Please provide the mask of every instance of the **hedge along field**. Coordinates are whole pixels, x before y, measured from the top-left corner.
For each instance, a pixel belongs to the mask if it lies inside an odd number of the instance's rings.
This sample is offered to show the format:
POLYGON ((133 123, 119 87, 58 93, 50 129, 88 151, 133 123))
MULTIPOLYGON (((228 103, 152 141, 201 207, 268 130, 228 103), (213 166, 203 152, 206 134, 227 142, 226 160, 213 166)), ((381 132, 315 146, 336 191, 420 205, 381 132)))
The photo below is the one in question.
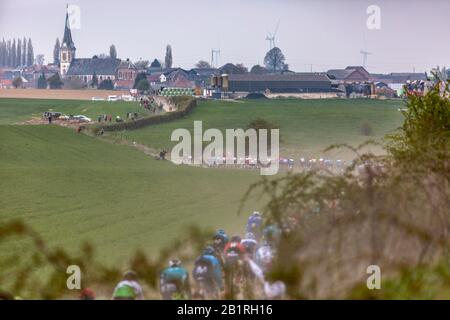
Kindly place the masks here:
MULTIPOLYGON (((329 100, 274 99, 276 100, 244 100, 231 102, 212 100, 198 102, 198 106, 185 117, 166 123, 149 126, 144 128, 113 133, 108 133, 109 137, 116 139, 123 138, 156 148, 169 150, 177 143, 170 141, 171 133, 178 128, 185 128, 193 132, 193 121, 198 120, 203 120, 203 130, 210 128, 217 128, 221 130, 239 128, 245 128, 253 119, 262 118, 276 124, 280 127, 281 142, 281 155, 295 157, 319 157, 324 155, 323 150, 332 144, 341 143, 356 145, 370 139, 380 141, 384 135, 400 126, 402 122, 402 114, 397 110, 403 106, 403 101, 397 100, 367 100, 363 99, 347 100, 333 99, 329 100)), ((341 156, 345 158, 353 158, 346 152, 328 152, 330 156, 341 156)), ((380 152, 379 148, 373 147, 373 151, 380 152)))
MULTIPOLYGON (((129 146, 109 144, 89 136, 76 133, 72 130, 54 125, 28 126, 0 125, 0 223, 19 218, 36 229, 51 246, 62 246, 70 252, 79 248, 83 241, 91 241, 97 250, 99 259, 108 263, 120 263, 138 247, 149 253, 154 253, 182 234, 186 227, 194 224, 209 228, 224 228, 231 233, 242 233, 248 213, 261 208, 262 202, 251 201, 245 208, 245 214, 237 215, 239 202, 250 184, 261 178, 257 172, 220 169, 208 170, 186 166, 176 166, 166 161, 158 161, 129 146)), ((12 241, 0 247, 0 259, 11 253, 24 252, 29 244, 25 241, 12 241)))
POLYGON ((181 96, 177 97, 172 97, 168 99, 171 104, 177 109, 175 111, 162 113, 163 114, 150 114, 149 116, 145 117, 135 120, 109 124, 104 124, 102 123, 91 126, 91 130, 97 133, 102 129, 105 131, 119 131, 134 130, 152 125, 164 123, 173 121, 180 118, 184 117, 192 111, 196 106, 197 102, 194 98, 185 96, 181 96))
POLYGON ((145 116, 151 114, 147 110, 139 106, 139 102, 131 102, 117 101, 113 102, 103 101, 65 100, 24 99, 0 98, 0 125, 5 124, 12 124, 28 120, 34 117, 41 117, 43 112, 49 110, 66 114, 79 115, 85 115, 95 121, 99 115, 105 114, 109 114, 114 117, 119 115, 122 119, 126 119, 127 112, 137 112, 145 116))

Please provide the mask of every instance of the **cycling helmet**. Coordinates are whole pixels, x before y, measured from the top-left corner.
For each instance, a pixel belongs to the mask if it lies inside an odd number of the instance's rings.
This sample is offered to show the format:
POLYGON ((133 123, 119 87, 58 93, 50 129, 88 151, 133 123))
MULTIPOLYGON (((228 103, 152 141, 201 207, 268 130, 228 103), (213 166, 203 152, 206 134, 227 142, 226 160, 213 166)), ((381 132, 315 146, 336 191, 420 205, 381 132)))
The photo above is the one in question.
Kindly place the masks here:
POLYGON ((237 235, 236 235, 231 238, 231 242, 240 242, 241 241, 241 237, 237 235))
POLYGON ((203 254, 206 255, 214 255, 215 253, 215 251, 213 247, 209 246, 208 246, 204 249, 203 254))
POLYGON ((130 271, 126 271, 123 275, 123 277, 125 280, 134 281, 132 280, 137 280, 137 275, 135 271, 129 270, 130 271))
POLYGON ((254 216, 261 216, 260 212, 259 211, 255 211, 251 214, 254 216))
POLYGON ((179 267, 181 265, 181 261, 178 259, 176 258, 169 261, 169 267, 179 267))
POLYGON ((215 234, 213 237, 213 240, 219 240, 223 242, 228 242, 228 237, 224 229, 219 229, 215 234))
POLYGON ((246 234, 246 239, 250 239, 255 240, 255 235, 253 233, 249 232, 247 233, 246 234))
POLYGON ((280 231, 275 225, 269 225, 269 226, 265 228, 263 232, 264 234, 264 238, 268 241, 273 241, 278 239, 280 231))
POLYGON ((93 290, 89 288, 86 288, 82 290, 80 294, 80 299, 83 300, 94 300, 95 298, 95 292, 93 290))

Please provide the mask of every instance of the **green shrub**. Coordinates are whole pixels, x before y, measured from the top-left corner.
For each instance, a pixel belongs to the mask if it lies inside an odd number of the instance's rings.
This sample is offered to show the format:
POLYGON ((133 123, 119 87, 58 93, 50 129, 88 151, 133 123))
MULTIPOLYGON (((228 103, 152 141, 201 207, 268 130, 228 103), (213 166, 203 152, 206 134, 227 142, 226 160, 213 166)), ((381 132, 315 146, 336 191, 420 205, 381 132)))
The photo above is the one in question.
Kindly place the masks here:
POLYGON ((113 90, 114 88, 114 86, 112 80, 108 79, 103 81, 102 81, 98 87, 98 89, 103 90, 113 90))

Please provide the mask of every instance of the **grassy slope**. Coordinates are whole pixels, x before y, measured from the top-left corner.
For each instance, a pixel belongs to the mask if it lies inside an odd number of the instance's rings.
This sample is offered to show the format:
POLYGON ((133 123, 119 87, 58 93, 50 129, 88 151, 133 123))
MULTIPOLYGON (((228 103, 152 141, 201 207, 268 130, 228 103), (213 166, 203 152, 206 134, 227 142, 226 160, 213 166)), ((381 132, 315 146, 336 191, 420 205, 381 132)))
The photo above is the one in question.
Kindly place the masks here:
MULTIPOLYGON (((239 200, 251 182, 259 178, 256 173, 228 170, 206 170, 189 167, 176 167, 169 163, 155 160, 130 147, 105 143, 84 135, 79 135, 68 129, 55 126, 0 126, 0 221, 12 218, 23 218, 40 232, 53 245, 61 245, 71 250, 77 247, 84 240, 92 240, 99 250, 101 258, 111 261, 128 254, 138 246, 153 252, 176 237, 185 225, 194 224, 213 227, 223 227, 240 233, 246 217, 236 215, 239 200)), ((7 248, 12 251, 23 248, 24 243, 16 243, 7 248)))
MULTIPOLYGON (((259 178, 255 173, 226 170, 207 170, 185 167, 175 167, 171 164, 153 160, 130 147, 108 144, 57 126, 5 126, 31 117, 49 109, 74 114, 83 113, 91 117, 101 113, 124 114, 132 108, 137 108, 136 104, 63 100, 0 99, 0 220, 21 217, 31 224, 53 243, 74 249, 85 239, 92 240, 100 248, 103 258, 114 259, 127 254, 137 246, 153 251, 165 244, 175 237, 185 224, 199 223, 240 232, 245 217, 235 217, 238 201, 250 183, 259 178)), ((155 147, 168 147, 171 130, 182 127, 192 129, 193 120, 204 120, 204 127, 230 128, 245 127, 251 119, 261 117, 280 124, 284 149, 295 150, 298 145, 312 154, 334 142, 360 142, 367 138, 358 134, 361 121, 370 121, 378 137, 400 124, 401 116, 397 109, 401 102, 394 101, 340 100, 318 100, 314 101, 292 100, 266 101, 225 102, 221 101, 202 102, 188 118, 127 133, 132 138, 155 147)), ((13 250, 24 245, 19 242, 8 249, 13 250)))
POLYGON ((187 117, 173 122, 141 129, 130 132, 113 134, 145 144, 153 147, 170 149, 173 144, 170 140, 171 132, 177 128, 185 128, 193 132, 193 120, 203 120, 203 130, 210 128, 218 128, 222 130, 228 128, 246 128, 249 122, 257 118, 263 118, 278 124, 280 128, 282 153, 286 156, 300 156, 317 157, 322 155, 322 150, 334 143, 343 143, 358 144, 369 139, 379 140, 388 132, 393 130, 401 124, 402 114, 396 110, 402 105, 402 101, 346 100, 302 100, 286 99, 284 100, 242 101, 236 102, 214 101, 201 102, 197 108, 187 117), (367 122, 373 127, 374 135, 369 137, 362 135, 360 129, 362 122, 367 122))
POLYGON ((49 110, 75 115, 83 114, 96 120, 98 115, 105 114, 110 114, 114 117, 118 115, 126 120, 126 112, 147 112, 138 106, 140 105, 135 102, 127 102, 119 101, 115 102, 99 101, 65 100, 51 100, 29 99, 18 99, 0 98, 0 125, 5 124, 17 123, 21 121, 28 120, 33 117, 41 117, 42 113, 49 110))

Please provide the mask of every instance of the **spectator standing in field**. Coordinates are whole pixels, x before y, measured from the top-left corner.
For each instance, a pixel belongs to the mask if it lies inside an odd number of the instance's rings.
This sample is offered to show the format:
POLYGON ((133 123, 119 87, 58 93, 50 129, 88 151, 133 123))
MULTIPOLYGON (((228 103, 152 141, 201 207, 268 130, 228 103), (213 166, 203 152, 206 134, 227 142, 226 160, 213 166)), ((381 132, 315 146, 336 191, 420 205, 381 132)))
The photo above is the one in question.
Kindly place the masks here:
POLYGON ((52 124, 52 118, 51 114, 48 118, 48 123, 51 124, 52 124))

